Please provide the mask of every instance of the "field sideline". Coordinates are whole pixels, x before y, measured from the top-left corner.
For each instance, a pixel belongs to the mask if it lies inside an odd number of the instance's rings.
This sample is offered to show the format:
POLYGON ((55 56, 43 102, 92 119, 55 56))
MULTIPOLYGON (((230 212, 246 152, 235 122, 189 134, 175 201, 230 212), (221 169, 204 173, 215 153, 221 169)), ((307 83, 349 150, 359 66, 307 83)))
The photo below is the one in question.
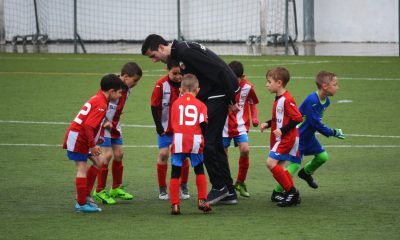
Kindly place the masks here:
MULTIPOLYGON (((61 54, 1 54, 0 55, 0 81, 2 93, 0 97, 0 159, 1 163, 0 186, 0 239, 184 239, 383 239, 397 239, 400 234, 400 180, 398 158, 400 151, 399 99, 400 85, 400 57, 336 57, 224 56, 225 61, 239 60, 243 63, 248 80, 254 84, 260 102, 258 106, 260 121, 269 119, 274 96, 268 93, 265 86, 265 72, 276 65, 289 68, 292 78, 287 86, 299 105, 308 94, 315 90, 313 79, 317 72, 323 69, 337 73, 340 87, 324 117, 324 122, 331 127, 342 128, 347 137, 345 141, 319 136, 331 158, 314 176, 321 186, 316 190, 311 189, 296 176, 294 180, 299 187, 303 202, 298 206, 285 209, 278 208, 269 200, 275 181, 265 167, 265 161, 268 151, 269 133, 260 133, 254 128, 249 134, 251 150, 250 166, 247 183, 251 195, 249 199, 240 198, 238 206, 215 206, 212 214, 204 215, 196 209, 194 173, 190 172, 189 187, 192 198, 182 203, 182 216, 169 216, 169 203, 158 200, 156 173, 157 144, 150 109, 150 95, 156 80, 165 74, 164 64, 153 64, 150 60, 138 55, 103 55, 97 54, 83 55, 61 54), (120 202, 114 206, 104 206, 100 214, 77 214, 73 211, 75 188, 74 182, 75 170, 72 163, 68 161, 61 147, 66 129, 86 100, 97 92, 99 80, 103 74, 111 72, 117 73, 122 65, 129 61, 136 61, 144 71, 143 77, 130 96, 122 118, 125 148, 124 180, 128 190, 136 196, 132 202, 120 202)), ((238 150, 231 148, 229 156, 232 176, 236 178, 238 150)))

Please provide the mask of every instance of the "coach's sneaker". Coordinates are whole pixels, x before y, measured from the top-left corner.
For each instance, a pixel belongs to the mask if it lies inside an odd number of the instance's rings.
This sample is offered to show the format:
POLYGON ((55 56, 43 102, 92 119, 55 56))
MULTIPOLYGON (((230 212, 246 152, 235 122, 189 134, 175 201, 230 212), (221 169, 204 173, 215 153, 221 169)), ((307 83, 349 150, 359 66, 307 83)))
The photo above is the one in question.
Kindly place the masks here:
POLYGON ((95 200, 100 202, 104 204, 108 204, 111 205, 116 204, 116 201, 108 194, 106 190, 103 190, 99 192, 94 191, 93 193, 93 197, 95 200))
POLYGON ((284 200, 284 193, 282 192, 278 192, 274 190, 273 191, 271 197, 271 201, 274 202, 282 202, 280 201, 284 200))
POLYGON ((180 212, 180 208, 179 204, 174 204, 172 205, 171 206, 171 214, 173 215, 177 215, 181 214, 180 212))
POLYGON ((212 210, 210 206, 205 199, 198 199, 198 209, 204 212, 205 213, 207 213, 211 211, 212 210))
POLYGON ((238 202, 237 194, 236 193, 235 189, 232 189, 228 191, 228 195, 219 201, 218 204, 233 205, 237 204, 238 202))
POLYGON ((217 189, 213 187, 210 191, 207 196, 207 202, 211 205, 213 205, 220 201, 222 199, 226 197, 229 193, 227 186, 225 186, 220 189, 217 189))
POLYGON ((75 211, 79 213, 81 212, 86 213, 92 213, 99 212, 102 210, 99 208, 95 207, 88 203, 87 203, 83 205, 79 205, 77 202, 75 205, 75 211))
POLYGON ((185 200, 190 198, 189 189, 188 191, 187 184, 183 183, 181 183, 180 188, 180 199, 185 200))
POLYGON ((126 192, 123 186, 119 186, 119 187, 112 189, 110 189, 110 197, 115 198, 119 198, 125 200, 132 200, 134 196, 126 192))
POLYGON ((292 187, 289 191, 285 193, 284 198, 282 201, 277 203, 277 206, 282 207, 287 207, 293 205, 299 204, 300 202, 300 197, 299 192, 296 188, 292 187))
POLYGON ((162 200, 167 200, 169 199, 167 191, 167 188, 165 187, 160 187, 159 199, 162 200))
POLYGON ((302 168, 298 173, 299 178, 300 178, 306 181, 309 186, 314 189, 318 188, 318 187, 317 183, 316 183, 311 175, 306 173, 304 170, 304 168, 302 168))
POLYGON ((244 182, 236 182, 234 186, 236 190, 237 191, 239 192, 241 196, 246 197, 250 197, 250 195, 244 182))

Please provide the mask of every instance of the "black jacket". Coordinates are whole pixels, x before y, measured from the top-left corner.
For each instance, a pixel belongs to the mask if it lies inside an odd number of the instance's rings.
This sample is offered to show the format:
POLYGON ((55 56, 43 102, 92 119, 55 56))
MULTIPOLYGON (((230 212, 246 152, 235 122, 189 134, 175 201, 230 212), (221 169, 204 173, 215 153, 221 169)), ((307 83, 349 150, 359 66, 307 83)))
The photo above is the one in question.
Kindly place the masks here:
POLYGON ((235 75, 228 65, 219 57, 215 53, 198 43, 174 40, 172 44, 171 53, 171 58, 180 62, 183 73, 192 73, 198 78, 199 82, 200 91, 197 98, 204 102, 209 98, 225 96, 230 104, 235 104, 235 94, 239 89, 239 84, 235 75))

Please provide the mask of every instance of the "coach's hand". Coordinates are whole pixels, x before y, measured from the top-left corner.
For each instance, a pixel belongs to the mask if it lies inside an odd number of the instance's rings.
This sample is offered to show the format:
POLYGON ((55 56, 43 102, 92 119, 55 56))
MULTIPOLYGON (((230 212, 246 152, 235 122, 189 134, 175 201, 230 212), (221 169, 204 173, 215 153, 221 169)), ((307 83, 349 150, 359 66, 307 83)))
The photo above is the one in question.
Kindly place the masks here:
POLYGON ((339 139, 345 139, 345 135, 343 133, 341 129, 337 128, 332 130, 334 131, 334 137, 338 138, 339 139))

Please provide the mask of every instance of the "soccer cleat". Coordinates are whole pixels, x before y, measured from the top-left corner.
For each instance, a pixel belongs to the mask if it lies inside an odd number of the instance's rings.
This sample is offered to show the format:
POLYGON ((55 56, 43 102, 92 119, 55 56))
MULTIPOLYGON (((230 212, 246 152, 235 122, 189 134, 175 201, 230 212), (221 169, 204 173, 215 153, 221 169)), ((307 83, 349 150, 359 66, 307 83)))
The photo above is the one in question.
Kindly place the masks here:
POLYGON ((173 215, 177 215, 181 214, 180 212, 180 208, 179 204, 174 204, 172 205, 171 206, 171 214, 173 215))
POLYGON ((125 200, 132 200, 134 196, 126 192, 123 186, 121 186, 114 189, 110 189, 110 191, 109 195, 113 198, 119 198, 125 200))
POLYGON ((300 199, 299 191, 296 188, 292 187, 289 191, 285 193, 284 198, 282 201, 277 203, 277 206, 282 207, 287 207, 293 205, 300 204, 301 200, 300 199))
POLYGON ((106 190, 103 190, 99 192, 94 191, 93 194, 93 198, 98 201, 104 204, 108 204, 111 205, 116 204, 116 201, 108 194, 106 190))
POLYGON ((86 198, 87 204, 89 204, 94 207, 99 208, 97 204, 96 204, 94 200, 91 196, 87 196, 86 198))
POLYGON ((207 213, 213 210, 211 208, 210 206, 206 201, 205 199, 199 199, 198 202, 198 209, 204 212, 205 213, 207 213))
POLYGON ((78 213, 82 212, 83 213, 92 213, 99 212, 102 210, 99 208, 95 207, 88 203, 87 203, 83 205, 79 205, 77 202, 75 205, 75 211, 78 213))
POLYGON ((236 182, 234 186, 236 190, 237 191, 239 192, 241 196, 246 197, 250 197, 250 195, 244 182, 240 183, 241 182, 236 182))
POLYGON ((167 188, 165 187, 160 187, 159 199, 162 200, 167 200, 169 199, 167 191, 167 188))
POLYGON ((208 194, 207 198, 207 202, 211 205, 213 205, 220 201, 222 199, 226 197, 229 193, 228 188, 225 186, 220 189, 212 188, 208 194))
POLYGON ((238 203, 238 200, 237 195, 235 189, 233 189, 228 191, 228 195, 219 201, 218 204, 230 205, 234 205, 238 203))
POLYGON ((271 197, 271 201, 274 202, 282 202, 280 201, 284 200, 284 193, 282 192, 278 192, 274 190, 273 191, 271 197))
POLYGON ((190 198, 189 189, 188 191, 187 184, 182 183, 180 186, 180 199, 185 200, 190 198))
POLYGON ((306 173, 304 170, 304 168, 302 168, 298 173, 299 178, 300 178, 306 181, 309 186, 314 189, 318 188, 318 184, 316 183, 311 175, 306 173))

